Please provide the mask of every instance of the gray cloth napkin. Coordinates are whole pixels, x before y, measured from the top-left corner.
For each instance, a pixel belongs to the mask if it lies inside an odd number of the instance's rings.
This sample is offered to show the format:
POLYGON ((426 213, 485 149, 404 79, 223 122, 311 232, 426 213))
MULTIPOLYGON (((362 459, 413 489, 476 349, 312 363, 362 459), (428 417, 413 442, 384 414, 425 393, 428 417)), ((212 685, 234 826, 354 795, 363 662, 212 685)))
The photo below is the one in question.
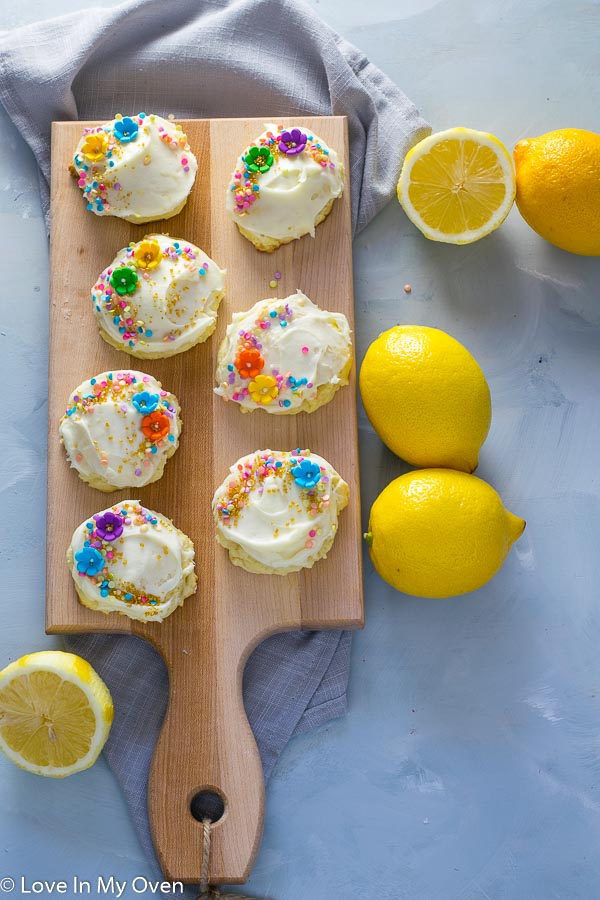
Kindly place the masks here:
MULTIPOLYGON (((135 0, 111 9, 91 9, 0 34, 0 100, 38 159, 44 213, 49 214, 50 126, 53 120, 110 119, 116 111, 126 115, 143 110, 182 117, 219 117, 262 116, 267 121, 280 116, 345 114, 349 119, 352 216, 356 234, 393 196, 403 158, 410 147, 431 131, 411 102, 389 79, 299 0, 135 0)), ((267 777, 291 736, 345 713, 350 647, 350 634, 338 632, 278 634, 259 646, 248 662, 244 679, 244 699, 267 777)), ((161 658, 147 643, 131 637, 93 635, 68 638, 67 647, 88 659, 106 681, 114 697, 116 717, 105 753, 128 801, 142 844, 155 864, 148 823, 146 798, 149 763, 167 703, 168 681, 161 658)))

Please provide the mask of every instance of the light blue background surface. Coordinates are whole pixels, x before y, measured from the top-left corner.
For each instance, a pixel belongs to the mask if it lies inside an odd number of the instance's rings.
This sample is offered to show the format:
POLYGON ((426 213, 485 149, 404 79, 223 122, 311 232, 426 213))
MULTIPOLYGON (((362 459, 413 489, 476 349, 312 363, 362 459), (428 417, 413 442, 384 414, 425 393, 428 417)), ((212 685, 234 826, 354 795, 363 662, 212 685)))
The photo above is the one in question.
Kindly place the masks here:
MULTIPOLYGON (((477 473, 497 487, 510 509, 527 519, 528 528, 495 581, 476 594, 452 601, 420 601, 400 596, 381 582, 366 560, 367 629, 355 637, 348 717, 290 744, 270 782, 264 843, 247 891, 284 900, 589 900, 600 897, 600 606, 599 601, 600 261, 569 256, 537 239, 514 210, 498 233, 465 249, 432 244, 422 239, 393 201, 355 243, 355 279, 359 357, 379 331, 400 321, 442 326, 474 351, 489 378, 494 406, 493 426, 477 473)), ((517 139, 570 125, 600 131, 600 4, 577 0, 312 0, 319 13, 399 83, 437 130, 460 123, 494 132, 511 147, 517 139)), ((43 635, 48 262, 33 157, 0 110, 0 223, 1 227, 0 360, 4 401, 0 434, 0 574, 2 614, 0 666, 24 653, 59 644, 43 635)), ((150 874, 116 785, 103 759, 90 771, 62 782, 34 778, 0 759, 0 875, 31 880, 115 875, 122 881, 150 874)), ((378 490, 406 468, 383 448, 362 415, 361 428, 364 516, 378 490)), ((30 0, 27 7, 0 0, 3 28, 86 7, 86 0, 30 0)))

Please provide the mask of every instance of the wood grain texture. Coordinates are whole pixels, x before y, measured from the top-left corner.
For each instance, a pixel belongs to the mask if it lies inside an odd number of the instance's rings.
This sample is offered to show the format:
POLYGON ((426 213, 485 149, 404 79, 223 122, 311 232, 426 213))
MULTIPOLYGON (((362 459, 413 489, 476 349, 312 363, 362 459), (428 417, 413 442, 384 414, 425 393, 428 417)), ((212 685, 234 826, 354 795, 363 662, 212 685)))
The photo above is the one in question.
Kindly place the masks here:
MULTIPOLYGON (((200 166, 191 197, 180 216, 141 227, 87 212, 80 191, 67 169, 84 123, 54 123, 52 145, 51 303, 50 318, 47 582, 47 633, 109 632, 134 634, 151 642, 164 657, 170 676, 170 702, 153 760, 149 790, 149 812, 157 856, 169 879, 198 882, 202 855, 202 829, 189 812, 189 801, 199 789, 214 788, 224 796, 227 811, 213 829, 210 876, 213 883, 241 883, 247 879, 259 846, 263 825, 264 791, 260 759, 243 708, 241 688, 244 665, 252 649, 269 634, 285 630, 363 626, 356 399, 354 378, 327 406, 310 415, 272 416, 260 411, 245 415, 213 394, 216 353, 231 314, 273 294, 268 284, 277 269, 283 274, 277 292, 282 298, 299 288, 320 306, 345 313, 353 324, 350 204, 348 188, 317 232, 267 255, 258 252, 240 235, 225 211, 225 192, 239 152, 263 130, 263 120, 193 120, 182 123, 200 166), (284 577, 252 575, 230 564, 226 551, 215 543, 211 509, 212 494, 235 459, 256 449, 290 449, 309 447, 328 459, 351 486, 350 506, 341 513, 339 531, 330 555, 309 571, 284 577), (194 242, 227 271, 226 296, 221 306, 217 331, 207 343, 167 360, 139 361, 108 346, 98 334, 89 294, 97 276, 122 247, 150 232, 162 232, 194 242), (90 611, 79 604, 64 557, 75 527, 93 513, 129 496, 168 516, 194 540, 199 591, 162 624, 133 622, 126 617, 90 611), (141 489, 104 494, 85 485, 69 467, 56 430, 70 392, 85 379, 107 369, 139 368, 157 377, 181 402, 183 425, 181 444, 160 481, 141 489)), ((339 151, 348 171, 346 119, 336 117, 281 120, 279 124, 303 124, 339 151)))

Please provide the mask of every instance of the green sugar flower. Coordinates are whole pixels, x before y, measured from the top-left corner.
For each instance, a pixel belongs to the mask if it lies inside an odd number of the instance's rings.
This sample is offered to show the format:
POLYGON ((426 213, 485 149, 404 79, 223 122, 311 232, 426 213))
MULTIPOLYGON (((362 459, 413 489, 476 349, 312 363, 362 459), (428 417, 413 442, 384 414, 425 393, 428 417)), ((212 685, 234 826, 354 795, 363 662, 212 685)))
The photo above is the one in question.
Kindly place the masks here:
POLYGON ((269 168, 273 165, 274 158, 269 148, 265 146, 251 146, 244 158, 247 169, 252 172, 263 173, 267 172, 269 168))
POLYGON ((138 275, 136 271, 128 266, 115 269, 112 274, 110 280, 111 285, 119 295, 124 295, 133 293, 136 289, 138 282, 138 275))

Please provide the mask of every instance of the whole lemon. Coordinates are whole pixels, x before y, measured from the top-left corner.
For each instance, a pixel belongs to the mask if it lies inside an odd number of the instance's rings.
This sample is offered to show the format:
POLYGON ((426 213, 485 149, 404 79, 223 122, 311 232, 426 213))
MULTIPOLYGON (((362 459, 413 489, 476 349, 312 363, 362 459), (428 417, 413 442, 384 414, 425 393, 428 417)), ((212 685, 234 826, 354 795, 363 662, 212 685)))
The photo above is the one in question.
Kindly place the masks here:
POLYGON ((600 135, 589 131, 578 129, 561 129, 538 137, 518 142, 514 149, 517 185, 516 202, 522 217, 540 236, 561 249, 577 254, 589 256, 600 256, 600 135))
POLYGON ((472 472, 477 467, 479 450, 488 433, 491 420, 491 402, 489 388, 480 366, 463 345, 443 331, 425 326, 400 325, 382 333, 368 348, 360 372, 360 390, 366 412, 376 432, 390 450, 413 465, 423 467, 445 467, 472 472))
POLYGON ((373 565, 381 577, 399 591, 420 597, 443 598, 459 595, 475 590, 487 583, 501 567, 514 541, 520 537, 525 527, 525 521, 506 510, 497 492, 484 481, 467 473, 443 469, 428 469, 411 472, 392 481, 375 500, 370 513, 369 530, 366 536, 373 565))

